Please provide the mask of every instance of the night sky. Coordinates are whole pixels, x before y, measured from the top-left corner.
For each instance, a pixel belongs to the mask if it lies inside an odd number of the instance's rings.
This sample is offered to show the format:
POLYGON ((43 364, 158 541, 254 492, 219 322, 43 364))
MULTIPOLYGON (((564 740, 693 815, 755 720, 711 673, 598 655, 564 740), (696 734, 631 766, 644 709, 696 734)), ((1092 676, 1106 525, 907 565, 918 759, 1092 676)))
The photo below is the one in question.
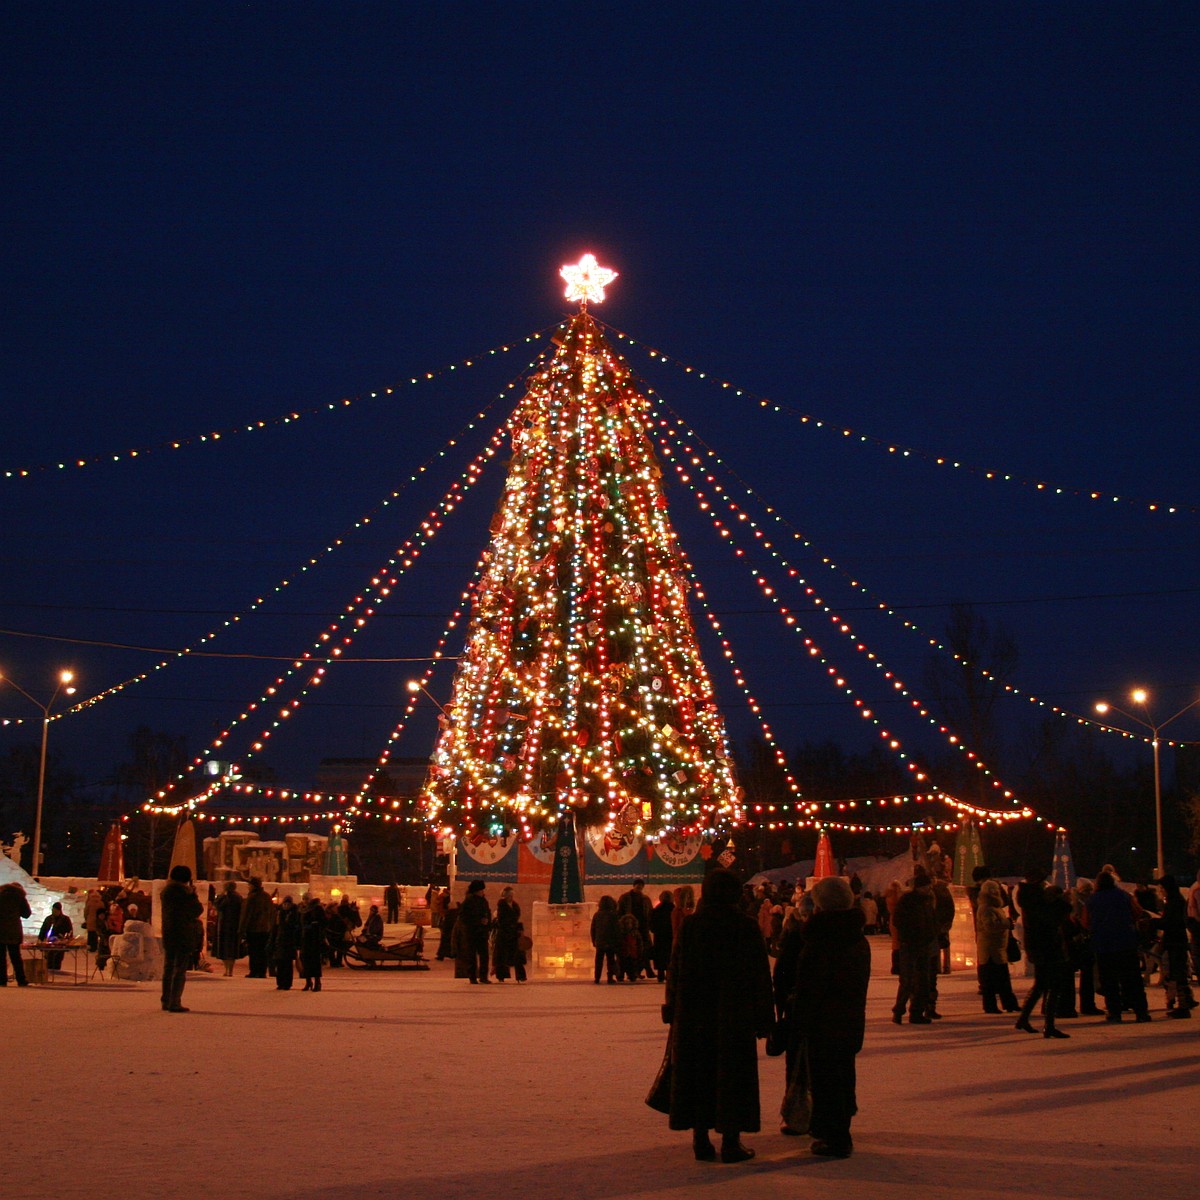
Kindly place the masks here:
MULTIPOLYGON (((147 669, 265 597, 265 605, 205 647, 228 656, 182 661, 53 727, 53 748, 90 783, 107 777, 136 724, 187 735, 193 753, 265 689, 283 659, 301 652, 414 529, 518 399, 518 381, 568 310, 557 269, 589 250, 621 274, 596 316, 638 343, 615 342, 655 392, 813 545, 787 555, 879 657, 920 695, 927 647, 897 622, 861 611, 880 599, 935 636, 960 600, 1014 636, 1022 691, 1075 712, 1144 684, 1160 717, 1184 706, 1200 686, 1197 440, 1197 16, 1195 6, 1145 4, 834 5, 10 4, 0 42, 3 429, 0 472, 0 668, 43 697, 58 666, 72 666, 85 698, 147 669), (983 477, 984 470, 1049 484, 1047 490, 983 477), (761 409, 760 396, 814 420, 761 409)), ((863 751, 874 741, 673 482, 672 515, 749 682, 785 747, 830 736, 863 751)), ((429 656, 483 546, 502 479, 503 453, 347 656, 392 661, 429 656)), ((413 663, 377 661, 345 664, 261 756, 285 785, 311 787, 319 758, 377 754, 399 714, 413 663)), ((806 627, 910 747, 935 745, 823 615, 806 627)), ((754 729, 707 633, 712 673, 736 739, 754 729)), ((1014 746, 1046 711, 1016 698, 1005 720, 1014 746)), ((434 734, 428 706, 396 754, 426 755, 434 734)), ((0 716, 38 716, 18 695, 0 688, 0 716)), ((0 750, 37 734, 29 725, 0 730, 0 750)), ((1200 738, 1195 712, 1172 731, 1200 738)))

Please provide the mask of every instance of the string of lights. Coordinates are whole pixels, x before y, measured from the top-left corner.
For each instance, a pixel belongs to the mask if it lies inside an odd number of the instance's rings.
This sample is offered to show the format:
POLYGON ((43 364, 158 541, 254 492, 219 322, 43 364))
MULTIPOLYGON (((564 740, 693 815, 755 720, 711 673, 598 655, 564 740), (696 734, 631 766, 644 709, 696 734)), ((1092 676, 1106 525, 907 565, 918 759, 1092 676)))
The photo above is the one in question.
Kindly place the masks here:
POLYGON ((388 559, 366 586, 293 662, 287 670, 280 673, 252 704, 230 721, 210 743, 206 753, 197 757, 158 796, 159 804, 148 803, 148 811, 177 811, 200 804, 223 785, 218 782, 189 800, 163 804, 165 797, 214 752, 222 748, 234 730, 252 716, 260 707, 272 702, 282 687, 302 670, 315 668, 298 695, 279 708, 241 757, 243 763, 258 754, 279 729, 300 707, 304 696, 321 684, 333 660, 339 660, 376 611, 370 604, 373 596, 383 603, 441 528, 446 517, 461 503, 482 474, 484 465, 503 445, 512 421, 509 417, 451 485, 415 531, 388 559))
POLYGON ((787 405, 759 395, 748 389, 742 388, 714 373, 698 369, 679 358, 638 342, 629 335, 606 324, 605 330, 629 346, 636 347, 652 360, 673 366, 690 375, 753 401, 762 409, 787 416, 806 426, 830 432, 845 440, 880 449, 893 456, 918 459, 935 466, 948 468, 989 481, 1006 483, 1049 495, 1063 496, 1127 506, 1155 514, 1200 514, 1200 507, 1120 496, 1103 491, 1058 485, 1011 472, 975 466, 943 455, 890 441, 818 418, 787 405))
POLYGON ((153 445, 132 448, 119 452, 77 457, 73 459, 3 470, 3 477, 7 479, 27 479, 38 475, 114 462, 131 461, 164 451, 177 451, 191 446, 214 445, 238 435, 294 424, 306 417, 348 409, 354 405, 392 395, 399 390, 438 379, 463 368, 472 368, 487 359, 540 340, 562 323, 556 323, 516 341, 499 346, 432 371, 424 372, 383 388, 319 405, 305 410, 299 410, 209 433, 191 435, 153 445))
MULTIPOLYGON (((701 467, 695 459, 698 454, 717 464, 738 487, 762 509, 763 513, 801 547, 814 555, 823 566, 837 575, 868 602, 869 608, 895 620, 929 646, 945 654, 1012 696, 1022 699, 1058 717, 1108 733, 1149 744, 1152 739, 1110 725, 1053 703, 997 677, 985 667, 973 663, 936 637, 930 634, 895 608, 874 596, 867 586, 853 577, 833 559, 825 554, 804 534, 793 526, 778 510, 721 458, 687 422, 651 388, 647 390, 658 406, 673 418, 676 431, 694 442, 698 448, 688 448, 694 467, 701 467)), ((1185 745, 1162 738, 1160 745, 1185 745)), ((706 481, 715 482, 710 472, 705 474, 706 481)), ((779 556, 773 549, 768 552, 777 560, 779 556)), ((760 541, 763 535, 756 533, 760 541)))

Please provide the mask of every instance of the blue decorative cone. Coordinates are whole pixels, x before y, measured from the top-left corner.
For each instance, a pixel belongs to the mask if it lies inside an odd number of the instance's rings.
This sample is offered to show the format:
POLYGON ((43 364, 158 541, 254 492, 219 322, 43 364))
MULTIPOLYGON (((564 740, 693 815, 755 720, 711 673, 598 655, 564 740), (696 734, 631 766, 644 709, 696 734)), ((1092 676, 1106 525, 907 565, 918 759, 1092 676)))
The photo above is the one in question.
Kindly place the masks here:
POLYGON ((574 814, 567 814, 560 817, 555 848, 555 855, 549 897, 550 904, 576 904, 584 901, 574 814))
POLYGON ((984 863, 981 841, 979 830, 973 819, 964 817, 960 824, 955 846, 953 872, 952 879, 954 884, 965 887, 972 886, 974 869, 984 863))
POLYGON ((1077 878, 1067 832, 1059 829, 1056 834, 1051 875, 1051 883, 1067 891, 1075 886, 1077 878))
POLYGON ((339 831, 335 826, 328 839, 324 856, 324 868, 323 873, 328 876, 345 876, 349 874, 347 847, 339 831))

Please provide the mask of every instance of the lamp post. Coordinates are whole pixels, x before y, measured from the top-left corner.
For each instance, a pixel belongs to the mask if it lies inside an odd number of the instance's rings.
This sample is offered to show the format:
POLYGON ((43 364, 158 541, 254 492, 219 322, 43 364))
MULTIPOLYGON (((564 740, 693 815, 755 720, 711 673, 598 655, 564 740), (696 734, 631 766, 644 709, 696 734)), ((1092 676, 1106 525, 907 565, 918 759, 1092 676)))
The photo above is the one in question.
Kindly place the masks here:
POLYGON ((51 709, 60 692, 67 696, 73 695, 76 690, 72 685, 73 673, 65 669, 60 671, 55 688, 49 700, 44 704, 31 695, 10 677, 0 675, 0 680, 6 682, 37 707, 42 713, 42 734, 41 738, 31 876, 36 879, 40 877, 41 850, 41 832, 50 719, 51 709))
POLYGON ((1200 703, 1200 697, 1194 699, 1165 721, 1154 723, 1149 708, 1149 692, 1141 687, 1130 692, 1130 700, 1144 712, 1144 717, 1138 716, 1114 704, 1102 701, 1095 704, 1095 711, 1103 716, 1111 711, 1119 713, 1127 719, 1151 731, 1152 741, 1156 834, 1156 854, 1158 875, 1160 879, 1165 873, 1162 822, 1160 755, 1160 731, 1200 703))

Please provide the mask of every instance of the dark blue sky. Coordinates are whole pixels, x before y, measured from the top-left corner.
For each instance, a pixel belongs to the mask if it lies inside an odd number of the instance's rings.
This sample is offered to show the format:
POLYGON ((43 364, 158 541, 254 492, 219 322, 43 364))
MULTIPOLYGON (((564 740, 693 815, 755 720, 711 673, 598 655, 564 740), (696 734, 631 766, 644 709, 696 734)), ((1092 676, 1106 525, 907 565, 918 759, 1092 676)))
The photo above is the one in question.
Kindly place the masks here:
MULTIPOLYGON (((632 364, 724 457, 833 560, 934 633, 954 600, 971 601, 1018 640, 1020 687, 1076 711, 1142 682, 1173 712, 1200 686, 1197 446, 1197 15, 1186 5, 689 5, 9 4, 0 48, 4 318, 0 471, 123 452, 354 398, 523 338, 564 315, 557 267, 588 249, 622 273, 599 317, 688 364, 817 418, 959 461, 1069 488, 1183 505, 1183 514, 1044 494, 885 453, 807 426, 630 351, 632 364)), ((435 381, 272 429, 121 461, 0 481, 0 627, 0 665, 32 691, 68 662, 90 695, 158 661, 152 654, 87 645, 188 646, 291 574, 407 478, 527 365, 527 347, 435 381)), ((866 748, 872 738, 763 609, 673 486, 672 510, 749 678, 786 744, 830 734, 866 748)), ((54 743, 87 778, 103 777, 136 723, 188 734, 193 750, 271 681, 268 662, 220 658, 178 665, 55 727, 54 743)), ((358 537, 211 649, 284 656, 298 653, 410 531, 485 434, 475 431, 358 537)), ((263 760, 304 787, 319 756, 376 753, 396 714, 407 666, 349 664, 263 760)), ((359 645, 364 658, 426 655, 481 546, 500 478, 495 464, 478 503, 461 511, 359 645)), ((862 619, 864 639, 920 693, 923 646, 895 623, 862 619)), ((796 556, 836 605, 854 607, 853 593, 796 556)), ((738 737, 750 731, 715 660, 712 667, 738 737)), ((856 656, 814 623, 835 663, 856 656)), ((0 689, 0 716, 31 711, 0 689)), ((426 753, 428 727, 398 753, 426 753)), ((1031 710, 1014 700, 1013 738, 1031 710)), ((926 735, 896 718, 907 744, 926 735)))

